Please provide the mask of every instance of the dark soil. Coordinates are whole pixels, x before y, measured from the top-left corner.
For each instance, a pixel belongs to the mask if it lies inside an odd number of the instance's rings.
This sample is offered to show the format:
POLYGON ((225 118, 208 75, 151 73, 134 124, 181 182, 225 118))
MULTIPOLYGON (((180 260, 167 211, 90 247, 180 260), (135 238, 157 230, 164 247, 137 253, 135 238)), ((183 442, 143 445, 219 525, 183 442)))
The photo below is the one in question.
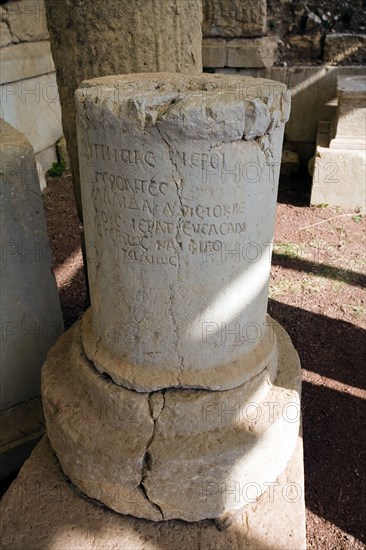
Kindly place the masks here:
MULTIPOLYGON (((366 541, 366 530, 363 518, 365 489, 364 466, 365 462, 364 421, 366 414, 365 368, 366 346, 365 244, 366 236, 365 218, 357 213, 336 208, 311 208, 306 206, 308 198, 308 185, 306 180, 293 178, 292 184, 282 182, 279 195, 269 305, 269 313, 281 323, 289 333, 300 356, 303 369, 303 395, 302 399, 307 517, 307 543, 309 549, 361 549, 366 541)), ((56 275, 66 327, 70 326, 83 311, 86 301, 85 281, 80 248, 80 225, 74 204, 70 174, 59 178, 49 179, 44 201, 56 275)))

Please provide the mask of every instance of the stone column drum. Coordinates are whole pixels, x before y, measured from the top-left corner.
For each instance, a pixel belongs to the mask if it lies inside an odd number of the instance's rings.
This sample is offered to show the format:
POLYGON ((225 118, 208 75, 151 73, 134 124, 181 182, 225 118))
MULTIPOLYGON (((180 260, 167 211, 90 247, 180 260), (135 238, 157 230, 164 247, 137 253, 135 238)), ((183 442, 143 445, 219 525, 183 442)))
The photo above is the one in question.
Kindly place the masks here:
POLYGON ((48 436, 65 472, 80 489, 119 512, 155 520, 179 518, 189 521, 218 517, 228 511, 240 508, 265 490, 285 468, 298 438, 300 381, 298 357, 282 327, 266 316, 271 246, 284 125, 289 115, 289 100, 285 85, 268 80, 218 75, 191 76, 155 73, 100 78, 84 82, 76 93, 79 159, 91 301, 91 307, 54 349, 43 368, 43 394, 48 436))

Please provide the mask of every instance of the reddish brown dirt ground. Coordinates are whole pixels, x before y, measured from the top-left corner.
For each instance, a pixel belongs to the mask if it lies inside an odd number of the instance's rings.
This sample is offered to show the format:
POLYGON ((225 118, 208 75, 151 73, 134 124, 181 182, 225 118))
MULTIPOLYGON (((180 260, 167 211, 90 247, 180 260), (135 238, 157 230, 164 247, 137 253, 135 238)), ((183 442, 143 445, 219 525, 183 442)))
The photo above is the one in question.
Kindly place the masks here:
MULTIPOLYGON (((366 237, 365 218, 356 213, 336 208, 312 208, 304 206, 308 201, 306 181, 299 178, 290 184, 282 182, 279 195, 270 292, 269 313, 287 329, 300 356, 303 369, 303 394, 302 398, 307 518, 307 543, 309 549, 362 549, 366 540, 366 532, 363 516, 365 481, 363 466, 365 462, 364 421, 366 414, 365 370, 366 345, 365 246, 366 237)), ((62 177, 50 179, 44 197, 44 201, 56 274, 66 326, 70 326, 83 311, 87 299, 79 240, 81 226, 76 214, 72 192, 70 174, 62 177)))

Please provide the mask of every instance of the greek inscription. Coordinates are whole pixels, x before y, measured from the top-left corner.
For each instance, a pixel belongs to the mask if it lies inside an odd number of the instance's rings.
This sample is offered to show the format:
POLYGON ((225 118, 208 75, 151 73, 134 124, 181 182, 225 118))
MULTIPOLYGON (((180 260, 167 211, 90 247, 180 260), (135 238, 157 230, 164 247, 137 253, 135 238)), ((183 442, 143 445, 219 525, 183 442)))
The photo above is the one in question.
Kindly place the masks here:
POLYGON ((147 151, 123 149, 114 148, 104 144, 89 143, 82 139, 81 146, 81 154, 89 160, 100 160, 117 163, 121 162, 125 165, 129 165, 144 166, 148 168, 154 168, 156 163, 155 154, 151 151, 147 151))
POLYGON ((140 193, 144 194, 148 194, 153 197, 160 195, 166 195, 168 188, 168 182, 160 182, 153 179, 149 180, 135 179, 128 179, 105 172, 96 172, 95 175, 96 182, 104 184, 105 188, 110 187, 113 193, 117 193, 120 191, 131 193, 135 195, 140 193))

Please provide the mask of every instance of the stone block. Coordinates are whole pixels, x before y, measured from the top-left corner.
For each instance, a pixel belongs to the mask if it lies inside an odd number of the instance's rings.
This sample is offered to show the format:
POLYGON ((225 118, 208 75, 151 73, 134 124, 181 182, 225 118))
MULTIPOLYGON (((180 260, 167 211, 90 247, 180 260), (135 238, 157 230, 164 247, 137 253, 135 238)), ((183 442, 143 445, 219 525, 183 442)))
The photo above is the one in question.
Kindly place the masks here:
POLYGON ((277 50, 278 38, 271 36, 262 38, 246 39, 244 38, 227 41, 227 66, 237 68, 254 68, 271 67, 275 63, 277 56, 277 50))
POLYGON ((3 6, 2 18, 10 30, 12 38, 12 42, 24 42, 44 40, 48 40, 49 38, 44 4, 44 0, 11 0, 3 6))
POLYGON ((331 135, 330 148, 366 150, 366 76, 345 76, 338 78, 338 83, 337 87, 338 97, 337 110, 331 126, 331 135))
POLYGON ((314 162, 311 196, 310 201, 311 205, 317 205, 326 204, 332 206, 339 206, 343 208, 356 209, 365 212, 366 208, 366 151, 361 149, 358 150, 329 148, 329 139, 330 123, 324 122, 320 122, 317 140, 317 144, 314 162))
POLYGON ((203 67, 212 68, 219 68, 227 66, 227 57, 226 40, 219 38, 215 39, 205 38, 202 44, 202 57, 203 67))
POLYGON ((58 158, 55 145, 40 152, 35 155, 38 175, 40 187, 42 192, 43 192, 47 185, 46 178, 47 172, 51 167, 53 163, 58 162, 58 158))
POLYGON ((238 37, 256 37, 264 35, 266 32, 267 0, 203 0, 203 23, 202 28, 204 37, 225 37, 229 38, 238 37))
POLYGON ((20 468, 42 436, 44 432, 44 421, 41 398, 38 397, 5 410, 0 410, 0 480, 2 480, 20 468))
POLYGON ((1 117, 18 130, 23 133, 31 144, 36 154, 54 145, 62 135, 61 114, 58 91, 55 74, 49 74, 16 82, 4 84, 0 87, 1 102, 0 113, 1 117))
POLYGON ((323 57, 325 63, 337 65, 352 64, 366 64, 366 34, 330 33, 326 35, 324 47, 324 53, 323 57))
POLYGON ((12 83, 54 72, 55 70, 51 52, 49 41, 47 41, 29 43, 15 44, 10 47, 6 48, 0 50, 0 84, 12 83))
MULTIPOLYGON (((82 496, 64 476, 46 437, 41 441, 0 503, 2 541, 5 548, 47 548, 54 550, 80 548, 87 550, 111 549, 115 548, 139 550, 173 549, 232 550, 306 550, 302 440, 299 436, 295 451, 286 469, 261 497, 251 500, 234 515, 219 521, 209 520, 191 523, 178 521, 154 522, 117 514, 82 496)), ((224 493, 232 494, 233 487, 219 488, 224 493)), ((245 493, 245 488, 236 486, 234 490, 245 493)))
POLYGON ((40 395, 40 386, 41 366, 49 349, 63 330, 62 315, 55 280, 51 271, 52 263, 44 214, 33 150, 24 136, 3 121, 0 121, 1 141, 1 245, 2 256, 0 293, 2 338, 1 353, 1 409, 6 409, 40 395))

